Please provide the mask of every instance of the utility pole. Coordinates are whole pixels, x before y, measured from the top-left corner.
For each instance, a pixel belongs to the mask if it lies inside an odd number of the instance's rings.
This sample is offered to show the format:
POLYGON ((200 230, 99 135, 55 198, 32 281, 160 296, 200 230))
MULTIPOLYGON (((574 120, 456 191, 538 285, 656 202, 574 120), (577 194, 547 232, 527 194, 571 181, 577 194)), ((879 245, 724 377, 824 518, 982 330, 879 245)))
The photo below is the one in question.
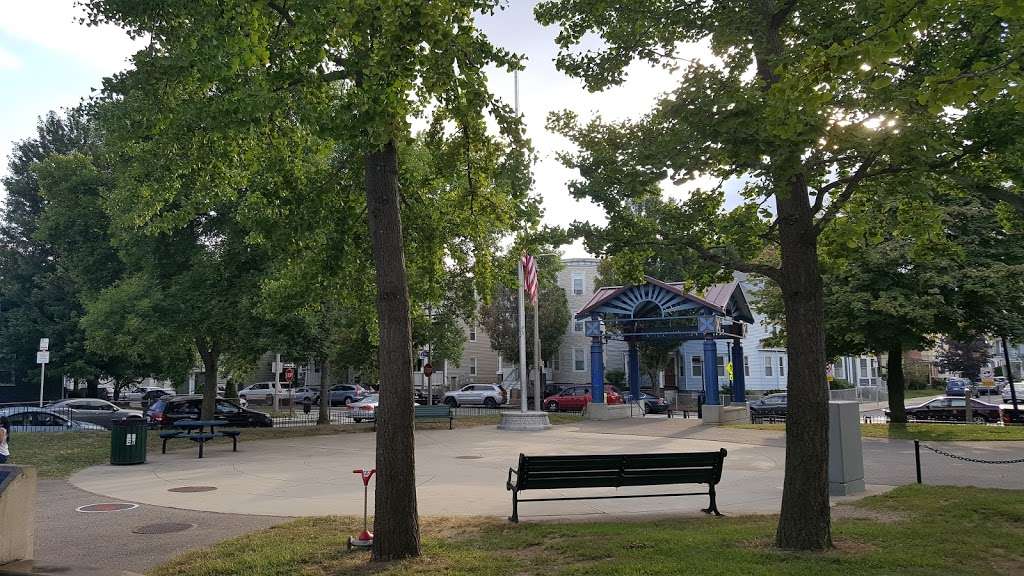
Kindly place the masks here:
POLYGON ((1011 398, 1015 418, 1014 420, 1018 419, 1020 415, 1019 412, 1018 399, 1016 395, 1012 373, 1008 348, 1008 340, 1006 336, 1002 334, 1001 338, 1004 356, 1006 364, 1005 374, 1007 379, 1007 385, 1010 386, 1011 398))

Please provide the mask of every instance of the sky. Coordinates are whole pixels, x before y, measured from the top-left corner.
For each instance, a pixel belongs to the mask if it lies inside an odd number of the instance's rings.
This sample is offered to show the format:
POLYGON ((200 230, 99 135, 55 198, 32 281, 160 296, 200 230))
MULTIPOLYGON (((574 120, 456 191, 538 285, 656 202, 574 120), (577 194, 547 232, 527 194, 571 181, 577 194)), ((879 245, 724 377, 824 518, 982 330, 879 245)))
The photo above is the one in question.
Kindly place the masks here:
MULTIPOLYGON (((103 78, 127 67, 129 56, 141 46, 121 30, 112 26, 86 27, 75 20, 83 15, 73 0, 0 0, 0 111, 0 175, 7 173, 7 158, 13 142, 33 136, 37 119, 51 110, 74 106, 100 86, 103 78)), ((603 211, 588 201, 577 201, 568 193, 567 185, 577 174, 561 165, 554 156, 560 151, 571 150, 570 142, 544 129, 548 113, 571 107, 585 120, 598 113, 608 121, 637 117, 651 109, 658 96, 675 86, 669 72, 640 63, 632 65, 624 85, 599 93, 588 93, 580 80, 571 78, 554 69, 556 27, 545 28, 532 19, 533 0, 511 0, 510 6, 492 16, 480 17, 480 25, 495 44, 527 57, 526 70, 519 75, 520 107, 539 160, 534 169, 535 191, 543 198, 545 224, 565 226, 576 220, 603 223, 603 211)), ((514 82, 510 74, 496 73, 490 77, 491 90, 509 102, 513 102, 514 82)), ((567 257, 588 256, 580 243, 563 248, 567 257)), ((706 56, 706 50, 693 45, 690 56, 706 56)))

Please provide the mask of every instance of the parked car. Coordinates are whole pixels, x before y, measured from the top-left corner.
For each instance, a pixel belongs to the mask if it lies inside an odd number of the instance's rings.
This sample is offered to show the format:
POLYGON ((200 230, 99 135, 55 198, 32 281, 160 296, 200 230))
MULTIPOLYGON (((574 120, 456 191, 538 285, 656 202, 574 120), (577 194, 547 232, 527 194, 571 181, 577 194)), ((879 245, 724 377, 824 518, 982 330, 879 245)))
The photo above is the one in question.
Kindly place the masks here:
POLYGON ((298 387, 300 388, 288 389, 282 389, 282 399, 289 399, 297 403, 302 403, 309 402, 314 403, 319 401, 319 390, 309 387, 298 387))
POLYGON ((1012 392, 1010 385, 1005 385, 1002 390, 1002 398, 1004 403, 1011 403, 1014 395, 1015 395, 1019 403, 1024 403, 1024 383, 1018 382, 1014 382, 1012 392))
MULTIPOLYGON (((348 405, 358 400, 371 394, 371 391, 358 385, 344 384, 339 384, 332 386, 329 390, 329 401, 330 405, 348 405)), ((313 403, 318 404, 320 400, 319 392, 314 398, 313 403)))
MULTIPOLYGON (((415 390, 415 402, 419 405, 428 405, 426 390, 420 389, 415 390)), ((430 404, 438 405, 443 403, 443 398, 439 391, 435 389, 432 394, 432 398, 430 404)))
POLYGON ((788 398, 786 393, 775 393, 766 395, 757 400, 750 402, 749 407, 752 416, 786 416, 788 409, 788 398))
MULTIPOLYGON (((587 385, 564 387, 560 392, 544 399, 542 405, 546 411, 582 411, 591 401, 591 387, 587 385)), ((606 403, 610 405, 624 403, 624 399, 614 386, 605 386, 606 403)))
MULTIPOLYGON (((355 422, 359 423, 365 420, 368 421, 376 419, 376 414, 379 408, 379 393, 373 393, 350 404, 350 415, 355 422)), ((413 405, 415 408, 416 404, 414 401, 413 405)))
MULTIPOLYGON (((916 406, 907 406, 906 411, 908 419, 921 420, 951 421, 963 422, 966 418, 967 398, 945 396, 937 398, 916 406)), ((970 400, 972 409, 972 422, 981 424, 986 423, 994 423, 1002 421, 1002 411, 1000 406, 973 399, 970 400)), ((885 410, 886 417, 890 415, 889 410, 885 410)))
POLYGON ((458 390, 445 393, 443 402, 449 406, 454 407, 462 405, 481 405, 491 408, 495 408, 507 402, 508 396, 504 388, 499 385, 493 384, 471 384, 465 386, 458 390))
MULTIPOLYGON (((246 399, 247 403, 261 402, 272 403, 275 390, 275 383, 271 381, 269 382, 260 382, 249 385, 238 391, 238 397, 246 399)), ((288 391, 283 383, 279 385, 277 394, 279 398, 288 398, 288 391)))
POLYGON ((966 395, 966 391, 970 389, 973 397, 974 393, 974 385, 967 380, 951 378, 947 382, 945 394, 948 396, 957 396, 962 397, 966 395))
POLYGON ((10 424, 12 433, 25 432, 57 432, 80 431, 103 431, 104 427, 88 422, 71 420, 60 414, 50 410, 33 407, 17 406, 0 409, 0 416, 5 416, 10 424))
POLYGON ((121 408, 105 400, 85 398, 87 399, 71 399, 58 402, 47 407, 51 410, 68 417, 73 421, 80 421, 93 423, 108 429, 112 427, 112 422, 133 418, 141 420, 144 416, 143 411, 121 408))
POLYGON ((121 391, 120 399, 129 402, 152 402, 161 397, 175 394, 175 389, 156 386, 139 386, 126 391, 121 391))
MULTIPOLYGON (((151 426, 162 427, 171 427, 176 421, 189 419, 196 420, 200 419, 201 411, 202 397, 197 395, 185 395, 183 396, 163 397, 157 400, 146 412, 146 420, 151 426)), ((215 408, 215 418, 226 420, 229 426, 236 427, 272 427, 274 422, 268 414, 241 407, 233 401, 217 398, 215 408)))
MULTIPOLYGON (((639 396, 638 401, 643 403, 645 413, 652 414, 658 414, 667 413, 670 406, 668 402, 662 398, 642 391, 639 396)), ((625 403, 633 401, 630 393, 627 393, 624 398, 625 403)))
POLYGON ((370 394, 370 395, 349 404, 350 408, 350 417, 357 423, 367 420, 375 420, 376 415, 376 411, 379 405, 379 394, 370 394))

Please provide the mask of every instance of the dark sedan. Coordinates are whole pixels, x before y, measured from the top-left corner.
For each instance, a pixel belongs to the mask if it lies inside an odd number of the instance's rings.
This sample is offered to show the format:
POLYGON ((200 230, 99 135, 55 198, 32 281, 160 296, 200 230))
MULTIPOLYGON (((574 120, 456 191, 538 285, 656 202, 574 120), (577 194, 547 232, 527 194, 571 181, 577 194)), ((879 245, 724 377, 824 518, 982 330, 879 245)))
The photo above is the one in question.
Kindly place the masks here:
POLYGON ((749 407, 752 416, 786 416, 788 404, 786 393, 778 393, 766 395, 757 400, 750 402, 749 407))
MULTIPOLYGON (((962 422, 966 420, 967 399, 960 397, 951 397, 947 396, 934 399, 917 406, 910 406, 906 408, 907 418, 914 420, 926 420, 956 422, 962 422)), ((1000 406, 980 401, 975 399, 971 399, 972 416, 971 421, 979 424, 1000 422, 1002 418, 1002 411, 1000 406)), ((885 415, 889 416, 889 411, 885 409, 885 415)))
MULTIPOLYGON (((643 403, 645 413, 652 414, 663 414, 668 412, 670 406, 669 403, 662 398, 642 391, 639 396, 638 401, 643 403)), ((627 393, 624 395, 626 402, 632 402, 631 394, 627 393)))
MULTIPOLYGON (((200 420, 202 398, 198 396, 166 396, 157 400, 146 412, 146 419, 151 425, 159 427, 172 427, 177 420, 200 420)), ((273 427, 273 421, 271 417, 264 413, 244 408, 232 401, 217 398, 214 418, 228 421, 228 426, 237 427, 273 427)))

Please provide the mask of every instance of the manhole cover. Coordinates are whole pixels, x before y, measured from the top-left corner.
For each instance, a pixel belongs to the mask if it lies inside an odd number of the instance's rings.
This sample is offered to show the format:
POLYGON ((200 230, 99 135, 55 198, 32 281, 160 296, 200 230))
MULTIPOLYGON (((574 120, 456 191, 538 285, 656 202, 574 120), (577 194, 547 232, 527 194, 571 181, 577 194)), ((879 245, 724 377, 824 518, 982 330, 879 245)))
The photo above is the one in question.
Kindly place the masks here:
POLYGON ((101 503, 99 504, 87 505, 76 508, 76 511, 81 512, 110 512, 130 510, 137 508, 139 504, 127 503, 101 503))
POLYGON ((205 492, 214 491, 218 488, 211 486, 186 486, 180 487, 172 488, 168 490, 169 492, 182 493, 190 493, 205 492))
POLYGON ((456 459, 462 459, 467 460, 480 459, 484 458, 482 456, 468 455, 464 455, 462 456, 457 456, 456 459))
POLYGON ((158 523, 150 524, 134 528, 131 533, 138 534, 166 534, 184 531, 193 527, 195 524, 185 523, 158 523))

